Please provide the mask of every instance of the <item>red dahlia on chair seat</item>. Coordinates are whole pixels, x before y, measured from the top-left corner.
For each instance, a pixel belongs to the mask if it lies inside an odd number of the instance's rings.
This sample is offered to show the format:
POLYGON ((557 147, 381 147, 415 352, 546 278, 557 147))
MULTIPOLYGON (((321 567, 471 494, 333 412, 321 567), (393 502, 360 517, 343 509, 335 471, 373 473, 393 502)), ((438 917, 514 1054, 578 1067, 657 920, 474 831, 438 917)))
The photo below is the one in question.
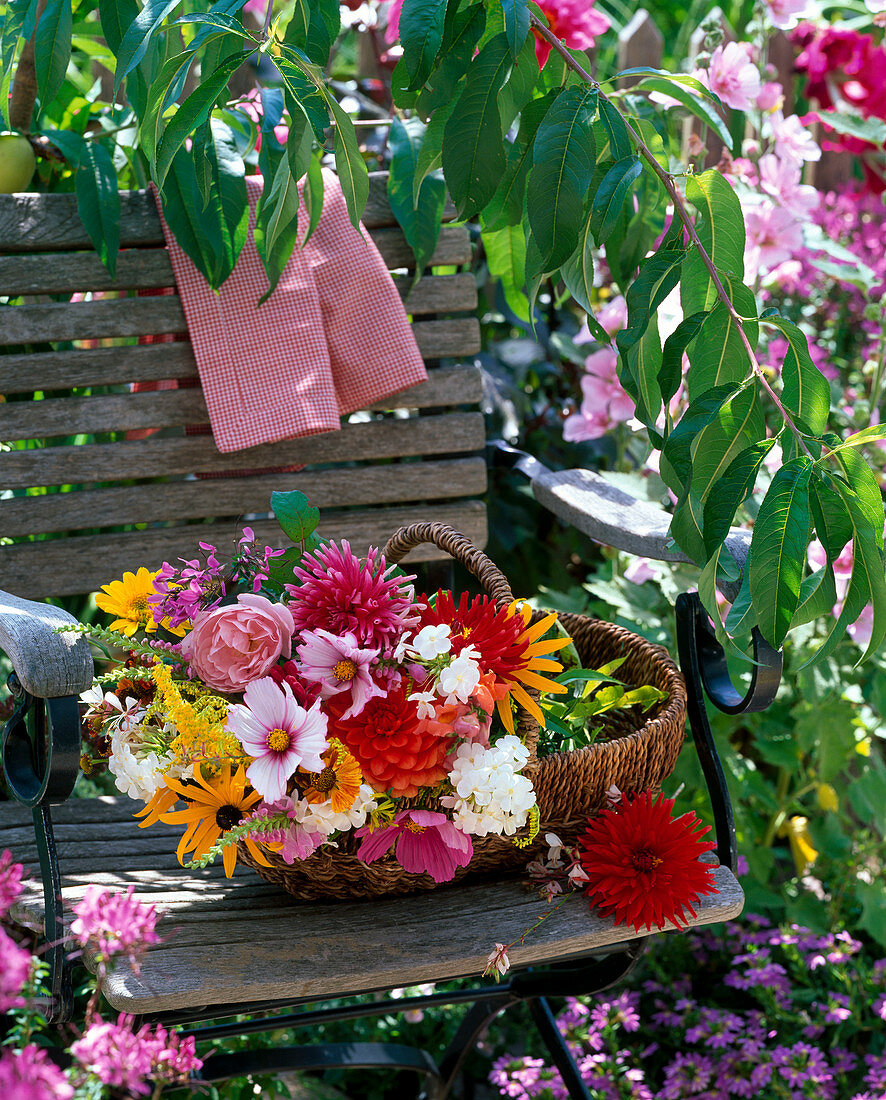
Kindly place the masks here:
POLYGON ((599 813, 580 837, 582 867, 588 878, 585 891, 602 916, 614 918, 616 924, 632 924, 639 934, 641 927, 662 929, 668 920, 679 928, 687 924, 687 912, 694 918, 699 895, 718 892, 713 882, 714 866, 698 861, 701 854, 715 847, 714 843, 699 839, 709 831, 692 812, 677 818, 672 817, 674 801, 660 795, 654 800, 649 790, 632 797, 623 794, 620 804, 599 813))

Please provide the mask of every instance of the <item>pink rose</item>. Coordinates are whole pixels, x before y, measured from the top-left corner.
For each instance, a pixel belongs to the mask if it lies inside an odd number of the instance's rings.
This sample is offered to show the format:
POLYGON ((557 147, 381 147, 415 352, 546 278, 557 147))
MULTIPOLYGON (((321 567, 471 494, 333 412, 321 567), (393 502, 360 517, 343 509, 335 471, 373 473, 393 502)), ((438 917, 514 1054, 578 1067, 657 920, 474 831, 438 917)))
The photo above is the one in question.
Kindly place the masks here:
POLYGON ((243 692, 252 681, 266 676, 281 656, 290 657, 294 621, 288 608, 261 595, 241 594, 237 603, 216 608, 195 618, 193 628, 181 644, 181 651, 190 663, 191 670, 211 688, 225 692, 243 692))

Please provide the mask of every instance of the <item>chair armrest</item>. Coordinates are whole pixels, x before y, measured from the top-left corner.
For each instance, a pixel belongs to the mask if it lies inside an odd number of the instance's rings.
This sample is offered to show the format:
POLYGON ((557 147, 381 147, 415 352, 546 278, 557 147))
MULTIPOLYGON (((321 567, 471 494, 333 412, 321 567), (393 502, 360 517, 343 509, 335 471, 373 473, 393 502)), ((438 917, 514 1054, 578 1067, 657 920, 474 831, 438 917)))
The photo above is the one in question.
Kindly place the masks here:
POLYGON ((91 651, 86 637, 72 633, 54 634, 55 627, 76 623, 76 619, 63 610, 48 604, 30 601, 0 590, 0 646, 9 657, 19 681, 26 692, 37 698, 54 698, 78 694, 92 685, 94 672, 91 651))

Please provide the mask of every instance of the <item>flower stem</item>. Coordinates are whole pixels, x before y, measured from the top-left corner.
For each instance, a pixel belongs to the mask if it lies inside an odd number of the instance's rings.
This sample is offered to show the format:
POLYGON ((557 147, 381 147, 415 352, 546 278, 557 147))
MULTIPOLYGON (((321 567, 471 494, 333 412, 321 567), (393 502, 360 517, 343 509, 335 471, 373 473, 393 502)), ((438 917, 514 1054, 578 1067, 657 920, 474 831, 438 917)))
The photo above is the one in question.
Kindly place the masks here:
MULTIPOLYGON (((810 458, 814 457, 809 450, 801 433, 763 373, 743 326, 741 317, 735 308, 721 280, 715 264, 702 243, 682 196, 677 188, 673 178, 659 163, 640 135, 619 110, 622 120, 638 151, 659 178, 674 206, 675 213, 683 224, 691 241, 709 274, 716 293, 737 325, 737 330, 747 353, 754 374, 776 407, 785 423, 796 438, 800 447, 810 458)), ((530 13, 531 27, 563 57, 567 65, 584 80, 597 88, 599 96, 617 110, 615 104, 599 90, 599 84, 534 13, 530 13)))

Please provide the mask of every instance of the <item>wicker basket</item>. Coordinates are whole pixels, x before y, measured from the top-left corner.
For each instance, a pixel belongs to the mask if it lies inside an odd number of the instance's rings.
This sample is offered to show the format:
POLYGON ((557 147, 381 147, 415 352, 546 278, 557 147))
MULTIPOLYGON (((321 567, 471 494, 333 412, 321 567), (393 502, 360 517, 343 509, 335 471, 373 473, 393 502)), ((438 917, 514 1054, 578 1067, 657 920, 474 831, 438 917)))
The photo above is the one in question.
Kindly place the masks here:
MULTIPOLYGON (((518 708, 516 727, 532 754, 524 773, 533 780, 542 820, 539 836, 531 847, 519 849, 509 837, 473 837, 473 857, 468 867, 457 870, 456 879, 522 868, 544 845, 544 832, 555 831, 564 841, 573 842, 591 815, 605 803, 607 789, 614 784, 621 790, 657 789, 673 769, 685 735, 686 693, 682 677, 665 650, 620 627, 581 615, 561 614, 560 621, 573 638, 583 665, 594 668, 624 656, 618 677, 634 685, 651 684, 666 693, 666 699, 643 715, 635 708, 599 717, 605 730, 598 741, 585 749, 537 758, 538 724, 524 709, 518 708)), ((271 867, 258 866, 241 842, 238 856, 266 879, 298 898, 329 900, 404 894, 438 887, 430 875, 406 873, 390 854, 369 865, 356 858, 358 841, 348 833, 334 847, 323 847, 305 860, 288 865, 274 852, 267 853, 271 867)), ((509 603, 513 598, 508 582, 494 563, 464 536, 443 524, 427 523, 400 529, 383 550, 388 562, 399 562, 413 547, 429 541, 447 552, 479 578, 488 594, 497 601, 509 603)))

